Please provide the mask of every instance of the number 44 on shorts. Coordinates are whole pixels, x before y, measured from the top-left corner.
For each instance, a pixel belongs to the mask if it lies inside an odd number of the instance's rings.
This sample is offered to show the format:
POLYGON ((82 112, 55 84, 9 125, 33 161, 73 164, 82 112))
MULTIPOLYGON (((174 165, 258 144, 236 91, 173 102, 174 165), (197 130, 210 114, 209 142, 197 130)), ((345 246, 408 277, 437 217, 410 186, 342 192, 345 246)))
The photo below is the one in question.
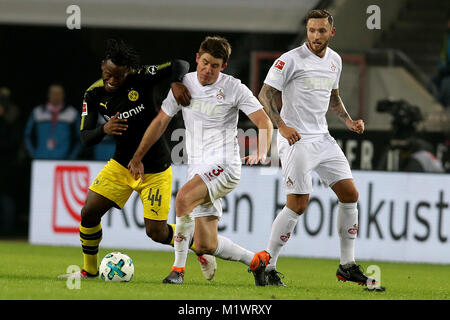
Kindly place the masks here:
POLYGON ((157 188, 155 193, 153 193, 153 188, 151 188, 150 187, 149 192, 148 200, 151 201, 151 205, 153 206, 155 202, 158 202, 158 205, 161 206, 162 195, 160 194, 160 190, 158 189, 157 188))

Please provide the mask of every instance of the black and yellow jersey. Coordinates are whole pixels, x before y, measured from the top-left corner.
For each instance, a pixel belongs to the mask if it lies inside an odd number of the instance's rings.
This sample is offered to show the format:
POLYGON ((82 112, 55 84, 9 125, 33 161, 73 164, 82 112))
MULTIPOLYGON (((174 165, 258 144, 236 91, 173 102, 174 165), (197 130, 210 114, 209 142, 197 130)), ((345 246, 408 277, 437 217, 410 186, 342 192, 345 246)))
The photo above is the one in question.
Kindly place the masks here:
MULTIPOLYGON (((189 68, 189 64, 181 60, 175 60, 161 65, 145 66, 132 70, 121 87, 116 92, 106 92, 102 79, 97 81, 87 89, 84 96, 81 125, 81 137, 84 144, 89 146, 100 142, 105 135, 103 126, 97 127, 98 113, 107 121, 118 112, 120 113, 119 119, 127 119, 128 129, 121 135, 114 135, 116 148, 113 159, 126 168, 134 154, 148 126, 158 113, 153 101, 153 87, 165 79, 180 81, 189 68)), ((145 173, 154 173, 161 172, 167 169, 171 163, 169 146, 163 135, 147 153, 142 160, 144 167, 145 173)))

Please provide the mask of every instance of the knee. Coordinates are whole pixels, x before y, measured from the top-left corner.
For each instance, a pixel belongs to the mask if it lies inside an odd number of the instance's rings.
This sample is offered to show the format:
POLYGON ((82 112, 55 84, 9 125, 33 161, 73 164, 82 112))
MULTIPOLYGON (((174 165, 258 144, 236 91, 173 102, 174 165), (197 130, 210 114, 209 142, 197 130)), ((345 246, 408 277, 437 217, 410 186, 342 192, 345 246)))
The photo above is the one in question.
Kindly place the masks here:
POLYGON ((290 199, 288 200, 287 204, 286 204, 289 209, 293 211, 299 215, 303 214, 306 210, 308 205, 308 199, 299 197, 298 198, 290 199))
POLYGON ((354 203, 358 202, 359 196, 358 190, 354 189, 353 190, 349 190, 349 191, 345 193, 340 196, 339 201, 343 203, 354 203))
POLYGON ((189 213, 189 210, 190 202, 187 195, 183 193, 178 193, 176 199, 175 203, 176 211, 177 215, 180 214, 184 215, 185 213, 189 213))
POLYGON ((86 205, 82 207, 81 212, 81 221, 85 220, 85 219, 89 218, 90 214, 89 215, 89 210, 86 206, 86 205))
POLYGON ((92 227, 96 226, 100 223, 101 219, 101 218, 98 217, 96 213, 91 210, 87 206, 83 206, 83 207, 81 210, 81 224, 85 227, 92 227))
POLYGON ((196 254, 200 255, 207 254, 213 255, 217 248, 217 244, 205 243, 199 242, 195 242, 195 250, 196 254))
POLYGON ((167 240, 167 233, 161 228, 148 228, 150 227, 146 228, 146 235, 154 241, 160 243, 165 243, 167 240))
POLYGON ((195 251, 198 255, 207 254, 214 254, 215 251, 216 253, 218 242, 216 241, 218 240, 211 237, 207 239, 202 239, 199 237, 195 239, 194 240, 195 247, 195 251))
POLYGON ((293 211, 299 215, 301 215, 305 212, 307 208, 307 204, 301 203, 297 203, 292 207, 294 208, 289 208, 293 211))

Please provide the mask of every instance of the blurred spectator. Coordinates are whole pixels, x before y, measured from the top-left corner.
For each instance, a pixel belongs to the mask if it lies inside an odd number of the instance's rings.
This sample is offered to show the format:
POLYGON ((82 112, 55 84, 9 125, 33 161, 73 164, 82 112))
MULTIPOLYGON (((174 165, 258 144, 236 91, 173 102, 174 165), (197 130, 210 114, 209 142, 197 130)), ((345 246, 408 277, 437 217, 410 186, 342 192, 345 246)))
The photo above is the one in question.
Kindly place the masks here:
POLYGON ((401 171, 412 172, 425 172, 444 173, 445 171, 442 164, 432 152, 432 147, 429 143, 424 140, 416 138, 412 138, 407 141, 407 149, 404 154, 404 159, 406 159, 403 164, 401 171))
POLYGON ((25 130, 25 138, 26 146, 31 157, 35 159, 50 159, 71 160, 75 159, 80 151, 81 147, 79 128, 80 128, 80 118, 79 113, 73 106, 65 104, 64 97, 64 88, 58 84, 53 84, 49 87, 48 94, 48 103, 41 105, 34 108, 28 120, 25 130))
POLYGON ((19 110, 17 106, 12 102, 11 97, 11 92, 9 88, 5 87, 1 87, 0 90, 0 119, 5 122, 9 125, 14 124, 17 119, 19 115, 19 110))
POLYGON ((10 231, 14 225, 16 212, 16 207, 14 201, 10 183, 14 181, 14 167, 17 158, 19 142, 19 134, 18 134, 16 121, 19 115, 19 108, 15 105, 11 99, 11 93, 8 87, 0 87, 0 166, 2 169, 0 172, 0 232, 10 231))
POLYGON ((438 99, 445 107, 450 108, 450 13, 449 15, 447 25, 447 30, 444 36, 440 62, 438 73, 434 80, 435 84, 438 89, 438 99))

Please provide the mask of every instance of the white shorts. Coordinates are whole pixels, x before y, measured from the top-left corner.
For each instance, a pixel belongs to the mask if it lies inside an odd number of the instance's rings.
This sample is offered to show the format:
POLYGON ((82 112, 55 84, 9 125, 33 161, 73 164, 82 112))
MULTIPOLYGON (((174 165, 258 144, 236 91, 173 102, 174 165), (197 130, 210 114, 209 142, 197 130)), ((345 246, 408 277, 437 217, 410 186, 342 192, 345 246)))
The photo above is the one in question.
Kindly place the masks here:
POLYGON ((194 218, 208 216, 216 216, 220 219, 222 215, 222 207, 221 198, 229 193, 236 188, 240 180, 241 172, 241 163, 235 164, 226 164, 214 165, 210 164, 194 165, 190 164, 188 167, 187 180, 191 180, 197 173, 202 179, 206 185, 210 196, 211 202, 197 206, 193 211, 191 215, 194 218))
POLYGON ((330 187, 340 180, 353 178, 349 164, 344 154, 334 138, 327 134, 322 137, 317 141, 305 143, 298 142, 290 146, 286 139, 278 133, 278 145, 279 155, 282 166, 282 172, 286 190, 286 194, 311 194, 313 190, 312 183, 312 170, 316 171, 320 178, 323 184, 330 187))

